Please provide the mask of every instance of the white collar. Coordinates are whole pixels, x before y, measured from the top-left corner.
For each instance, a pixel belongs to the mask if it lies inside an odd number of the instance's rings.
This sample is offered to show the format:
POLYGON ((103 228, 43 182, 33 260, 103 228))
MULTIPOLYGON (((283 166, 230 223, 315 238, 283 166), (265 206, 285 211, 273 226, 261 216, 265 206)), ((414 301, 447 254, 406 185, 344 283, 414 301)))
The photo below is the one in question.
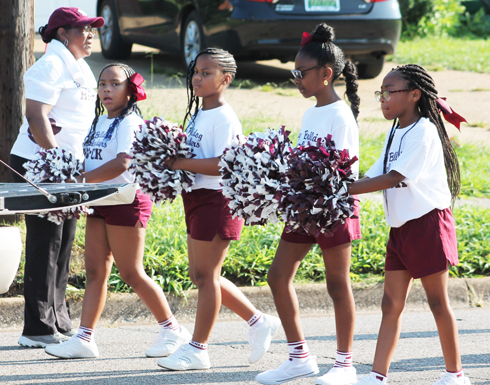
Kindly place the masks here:
POLYGON ((75 82, 79 83, 82 86, 93 89, 97 87, 97 83, 95 78, 90 68, 84 59, 76 60, 73 55, 60 41, 53 39, 48 45, 46 50, 46 54, 51 53, 58 55, 62 59, 75 82))

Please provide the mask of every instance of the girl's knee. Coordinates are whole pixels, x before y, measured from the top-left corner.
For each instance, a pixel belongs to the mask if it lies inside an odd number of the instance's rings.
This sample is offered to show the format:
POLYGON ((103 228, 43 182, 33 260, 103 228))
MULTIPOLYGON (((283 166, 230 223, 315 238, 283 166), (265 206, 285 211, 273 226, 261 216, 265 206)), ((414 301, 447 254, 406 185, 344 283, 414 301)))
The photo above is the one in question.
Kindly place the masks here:
POLYGON ((124 282, 132 288, 134 289, 143 282, 146 275, 145 273, 141 274, 141 272, 133 270, 131 271, 123 271, 119 271, 121 277, 124 282))
POLYGON ((388 295, 384 294, 382 301, 382 305, 381 306, 383 315, 396 316, 400 316, 404 309, 405 305, 405 300, 397 299, 394 298, 388 295))
POLYGON ((429 307, 434 316, 436 317, 440 315, 446 315, 452 312, 451 311, 449 304, 445 299, 437 297, 431 298, 433 297, 429 297, 427 298, 429 306, 429 307))
POLYGON ((334 303, 344 300, 352 291, 350 284, 350 281, 332 281, 327 280, 327 290, 329 295, 334 303))

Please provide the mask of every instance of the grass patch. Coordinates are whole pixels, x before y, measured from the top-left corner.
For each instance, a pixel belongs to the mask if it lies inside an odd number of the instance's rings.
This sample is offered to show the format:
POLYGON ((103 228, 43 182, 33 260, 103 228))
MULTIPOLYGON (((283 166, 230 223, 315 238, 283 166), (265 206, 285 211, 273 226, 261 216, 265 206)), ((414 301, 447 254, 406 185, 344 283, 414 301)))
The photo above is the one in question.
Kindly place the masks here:
POLYGON ((396 63, 415 63, 423 66, 428 70, 435 71, 448 69, 452 70, 469 71, 481 73, 490 73, 490 39, 474 39, 467 37, 460 38, 448 37, 427 37, 400 41, 397 47, 395 54, 388 59, 396 63))
MULTIPOLYGON (((183 208, 181 199, 177 199, 173 204, 155 207, 147 229, 144 264, 146 272, 166 291, 181 294, 193 286, 188 276, 187 250, 183 208)), ((283 226, 282 224, 263 226, 244 227, 240 241, 232 242, 228 255, 223 266, 223 276, 240 285, 262 286, 266 284, 268 270, 273 260, 283 226)), ((454 209, 457 230, 460 264, 450 269, 450 274, 455 277, 476 277, 490 274, 490 210, 477 207, 463 207, 454 209)), ((364 200, 361 204, 361 222, 363 239, 353 242, 352 249, 351 276, 354 281, 369 279, 379 279, 383 276, 385 249, 388 238, 389 228, 384 218, 383 205, 364 200)), ((296 278, 296 282, 321 282, 325 280, 325 271, 320 248, 315 245, 300 266, 296 278)), ((83 264, 71 264, 70 295, 79 296, 83 291, 85 276, 83 264)), ((132 290, 121 280, 116 266, 114 266, 109 281, 109 290, 115 292, 128 292, 132 290)), ((81 247, 84 232, 85 220, 80 220, 74 247, 81 247)), ((23 278, 23 261, 14 284, 21 285, 23 278)), ((18 224, 24 230, 23 222, 18 224)))

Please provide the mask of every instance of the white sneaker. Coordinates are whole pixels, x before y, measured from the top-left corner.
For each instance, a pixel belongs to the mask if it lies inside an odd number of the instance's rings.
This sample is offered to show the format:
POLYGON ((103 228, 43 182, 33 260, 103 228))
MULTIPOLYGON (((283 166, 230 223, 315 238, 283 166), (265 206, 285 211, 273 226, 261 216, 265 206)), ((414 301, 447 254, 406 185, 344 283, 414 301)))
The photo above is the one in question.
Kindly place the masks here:
POLYGON ((208 352, 207 350, 203 350, 201 353, 196 353, 194 349, 188 344, 182 346, 172 355, 168 357, 159 359, 156 363, 161 367, 172 370, 191 370, 208 369, 211 367, 208 352))
POLYGON ((470 380, 466 377, 464 375, 458 378, 455 378, 448 373, 442 373, 440 379, 431 385, 471 385, 470 380))
POLYGON ((69 359, 78 358, 95 358, 99 356, 99 352, 94 340, 93 339, 89 342, 84 341, 76 336, 74 336, 67 341, 60 344, 54 345, 50 345, 46 346, 45 351, 46 353, 56 357, 69 359))
POLYGON ((293 364, 293 361, 289 359, 282 364, 275 370, 271 370, 261 373, 256 376, 256 381, 262 384, 268 385, 275 384, 279 384, 301 378, 314 376, 319 373, 319 371, 315 356, 310 356, 306 361, 300 364, 293 364))
POLYGON ((369 375, 360 376, 358 376, 362 378, 358 382, 354 384, 356 385, 378 385, 383 384, 382 378, 380 379, 376 378, 376 374, 374 373, 370 373, 369 375))
POLYGON ((68 340, 69 338, 65 336, 58 332, 52 335, 29 336, 23 335, 19 338, 18 344, 25 347, 38 348, 44 348, 49 345, 54 344, 59 344, 63 342, 68 340))
POLYGON ((181 326, 178 330, 173 330, 160 328, 158 336, 156 337, 152 346, 146 350, 145 355, 148 357, 165 357, 170 355, 174 353, 179 347, 183 345, 188 344, 192 337, 185 327, 181 326))
POLYGON ((317 379, 315 382, 316 385, 352 385, 357 383, 357 375, 355 367, 333 367, 325 374, 317 379))
POLYGON ((263 314, 264 319, 263 323, 259 326, 255 327, 251 326, 247 335, 249 343, 251 346, 252 350, 249 357, 249 363, 254 363, 258 361, 265 353, 269 348, 271 343, 272 337, 281 323, 280 318, 273 316, 263 314))

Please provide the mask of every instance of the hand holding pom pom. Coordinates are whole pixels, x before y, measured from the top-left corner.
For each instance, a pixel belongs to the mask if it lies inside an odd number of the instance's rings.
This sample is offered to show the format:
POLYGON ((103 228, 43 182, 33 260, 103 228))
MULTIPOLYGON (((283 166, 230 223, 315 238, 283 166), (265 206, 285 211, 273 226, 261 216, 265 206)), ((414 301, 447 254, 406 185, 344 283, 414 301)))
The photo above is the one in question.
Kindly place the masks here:
POLYGON ((301 146, 294 149, 289 158, 289 167, 287 173, 287 180, 288 184, 283 186, 282 191, 284 197, 282 201, 283 219, 286 223, 285 231, 297 231, 317 236, 321 233, 332 234, 332 230, 340 223, 344 223, 347 218, 354 216, 354 198, 348 194, 347 184, 353 182, 351 166, 357 160, 357 156, 350 159, 347 149, 342 151, 336 149, 330 135, 326 138, 318 141, 317 146, 301 146))
POLYGON ((269 222, 278 223, 278 210, 281 199, 280 187, 285 181, 285 174, 287 166, 287 158, 290 152, 291 144, 289 137, 290 132, 284 130, 284 126, 277 131, 269 129, 264 133, 253 133, 246 139, 242 137, 237 138, 231 147, 225 150, 219 164, 222 177, 223 195, 230 199, 229 206, 234 217, 244 218, 247 225, 263 225, 269 222))
MULTIPOLYGON (((80 161, 75 158, 71 153, 65 150, 57 148, 47 149, 41 149, 33 160, 25 163, 24 167, 27 171, 24 177, 34 183, 44 183, 48 182, 59 183, 64 183, 77 182, 75 178, 77 175, 81 175, 82 165, 80 161)), ((80 207, 70 208, 54 211, 38 215, 41 217, 45 217, 50 221, 60 225, 65 219, 69 219, 74 217, 79 218, 79 214, 85 210, 81 205, 80 207)))
POLYGON ((177 156, 191 158, 193 155, 186 143, 187 136, 179 126, 158 117, 154 117, 141 126, 141 131, 136 133, 136 137, 130 154, 132 158, 129 170, 135 177, 143 192, 147 193, 156 204, 167 200, 171 202, 183 191, 190 191, 195 178, 195 174, 182 170, 172 170, 173 161, 177 156))

